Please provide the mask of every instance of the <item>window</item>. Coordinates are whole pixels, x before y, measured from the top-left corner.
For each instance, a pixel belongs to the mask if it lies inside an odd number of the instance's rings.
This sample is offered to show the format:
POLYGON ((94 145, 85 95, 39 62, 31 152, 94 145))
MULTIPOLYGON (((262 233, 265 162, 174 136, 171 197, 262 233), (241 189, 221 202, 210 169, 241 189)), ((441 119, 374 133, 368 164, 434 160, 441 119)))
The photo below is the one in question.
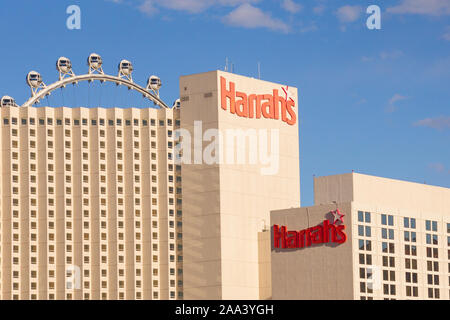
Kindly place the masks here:
POLYGON ((383 262, 383 266, 386 267, 393 267, 391 268, 395 267, 395 258, 393 257, 383 256, 382 258, 383 262))
POLYGON ((431 298, 439 299, 440 297, 440 290, 437 288, 428 288, 428 297, 431 298))
POLYGON ((410 232, 408 231, 404 231, 404 241, 405 241, 409 242, 410 240, 410 232))
POLYGON ((364 236, 371 237, 371 227, 369 226, 365 226, 359 225, 358 228, 358 235, 360 236, 364 236))
POLYGON ((358 211, 358 220, 359 222, 363 222, 370 223, 370 212, 358 211))
POLYGON ((411 255, 416 256, 417 254, 417 250, 416 246, 412 245, 414 246, 409 245, 405 245, 405 255, 411 255))
POLYGON ((395 271, 383 270, 383 280, 386 281, 395 281, 395 271))
POLYGON ((410 228, 415 229, 416 227, 416 222, 415 218, 411 218, 405 217, 404 220, 404 227, 406 228, 410 228))
POLYGON ((393 216, 384 214, 383 214, 381 216, 381 223, 382 225, 386 225, 393 226, 393 216))
POLYGON ((438 231, 437 226, 437 222, 436 221, 432 221, 432 231, 437 232, 438 231))

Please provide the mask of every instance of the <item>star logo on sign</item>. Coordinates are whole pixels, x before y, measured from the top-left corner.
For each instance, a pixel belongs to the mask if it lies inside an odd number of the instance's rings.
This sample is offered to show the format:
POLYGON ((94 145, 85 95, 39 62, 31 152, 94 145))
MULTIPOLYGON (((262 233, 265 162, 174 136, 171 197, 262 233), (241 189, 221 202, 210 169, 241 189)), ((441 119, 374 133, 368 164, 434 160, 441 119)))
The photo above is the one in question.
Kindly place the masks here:
POLYGON ((344 223, 343 217, 346 215, 340 213, 339 209, 336 210, 331 212, 333 216, 334 220, 333 224, 335 225, 340 221, 342 223, 344 223))
POLYGON ((289 96, 289 86, 286 86, 286 88, 282 87, 283 92, 284 91, 286 98, 285 100, 288 101, 288 99, 293 100, 291 101, 296 102, 291 98, 289 96))

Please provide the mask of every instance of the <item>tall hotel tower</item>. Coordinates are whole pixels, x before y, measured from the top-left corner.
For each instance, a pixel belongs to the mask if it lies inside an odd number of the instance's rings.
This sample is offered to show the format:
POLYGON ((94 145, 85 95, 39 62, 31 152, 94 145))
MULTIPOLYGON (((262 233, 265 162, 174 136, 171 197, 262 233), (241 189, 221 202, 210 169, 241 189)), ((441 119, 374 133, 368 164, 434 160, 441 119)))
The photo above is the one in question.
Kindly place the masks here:
POLYGON ((174 162, 174 131, 179 125, 179 109, 133 109, 23 107, 7 106, 1 108, 0 155, 1 176, 0 193, 1 240, 0 245, 1 284, 0 299, 174 299, 183 298, 182 238, 181 167, 174 162))
POLYGON ((200 150, 207 152, 211 143, 209 133, 218 130, 224 137, 223 148, 218 149, 225 161, 210 165, 206 159, 189 164, 183 163, 183 239, 184 299, 266 299, 271 297, 269 247, 258 235, 269 227, 271 210, 300 206, 298 110, 297 89, 269 82, 220 71, 202 73, 180 77, 181 127, 190 132, 194 141, 194 154, 200 150), (252 157, 260 157, 264 150, 273 156, 272 171, 267 169, 271 166, 260 158, 252 163, 252 157), (239 162, 239 152, 247 158, 239 162), (230 153, 236 162, 230 161, 230 153))

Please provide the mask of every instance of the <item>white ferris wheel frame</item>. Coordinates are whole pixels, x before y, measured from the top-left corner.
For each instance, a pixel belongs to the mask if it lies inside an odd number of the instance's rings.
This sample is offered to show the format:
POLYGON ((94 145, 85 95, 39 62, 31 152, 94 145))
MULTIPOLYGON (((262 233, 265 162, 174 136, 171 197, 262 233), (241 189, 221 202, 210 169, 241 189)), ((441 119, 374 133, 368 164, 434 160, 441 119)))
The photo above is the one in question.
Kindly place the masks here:
POLYGON ((152 89, 149 85, 145 88, 133 82, 131 75, 124 75, 120 69, 118 76, 106 75, 101 68, 102 67, 93 69, 90 65, 88 73, 89 74, 75 75, 71 69, 66 72, 59 71, 59 80, 49 85, 45 85, 43 82, 36 88, 31 87, 31 96, 21 107, 29 107, 34 105, 57 89, 66 87, 69 84, 76 84, 81 81, 86 81, 91 82, 98 79, 102 83, 106 81, 115 83, 117 85, 123 85, 127 87, 131 90, 135 90, 143 95, 143 97, 151 101, 156 105, 163 108, 171 109, 159 96, 159 90, 152 89), (95 73, 96 70, 99 73, 95 73))

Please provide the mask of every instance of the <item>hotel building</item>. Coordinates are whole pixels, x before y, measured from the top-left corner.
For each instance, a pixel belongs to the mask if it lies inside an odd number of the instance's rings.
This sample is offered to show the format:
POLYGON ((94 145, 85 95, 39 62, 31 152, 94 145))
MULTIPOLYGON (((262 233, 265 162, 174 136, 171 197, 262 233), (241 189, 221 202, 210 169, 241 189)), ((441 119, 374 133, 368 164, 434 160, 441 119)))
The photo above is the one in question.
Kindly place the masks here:
POLYGON ((1 147, 0 219, 1 223, 0 260, 0 299, 172 299, 183 298, 182 213, 181 167, 174 162, 175 137, 173 131, 180 126, 179 109, 151 109, 15 107, 1 107, 0 143, 1 147))
POLYGON ((194 151, 208 150, 211 140, 208 136, 209 130, 218 130, 224 138, 224 144, 216 150, 225 160, 218 163, 209 164, 205 161, 198 161, 191 164, 183 162, 183 245, 184 299, 263 299, 270 296, 270 274, 266 264, 261 264, 262 259, 271 251, 269 247, 262 247, 259 232, 269 227, 271 210, 300 206, 298 115, 297 89, 269 82, 220 71, 204 73, 185 76, 180 78, 181 126, 193 137, 194 151), (260 160, 252 162, 251 157, 262 153, 265 149, 275 156, 275 171, 266 172, 270 164, 260 160), (240 145, 236 136, 230 137, 229 133, 238 135, 239 131, 245 134, 240 145), (202 120, 202 129, 195 125, 197 120, 202 120), (239 161, 239 151, 246 157, 239 161), (228 161, 230 152, 234 161, 228 161))
POLYGON ((276 227, 260 235, 267 245, 271 243, 271 256, 264 259, 271 262, 272 299, 359 299, 363 300, 382 299, 450 299, 450 189, 439 187, 353 173, 347 174, 314 178, 314 206, 275 211, 271 211, 271 226, 286 226, 286 231, 297 231, 297 242, 285 239, 293 248, 283 248, 283 242, 275 243, 276 236, 280 236, 276 227), (342 213, 347 239, 341 244, 317 240, 309 228, 317 226, 320 231, 328 223, 333 224, 336 210, 342 213))
POLYGON ((450 299, 450 189, 364 175, 355 173, 315 178, 313 207, 300 207, 298 109, 298 89, 221 71, 213 71, 180 77, 180 108, 114 108, 20 107, 4 105, 0 109, 0 299, 367 299, 450 299))
POLYGON ((261 250, 259 232, 269 227, 270 210, 300 206, 297 90, 277 84, 219 71, 180 77, 181 107, 156 109, 21 107, 4 105, 1 109, 0 142, 1 146, 0 221, 0 299, 259 299, 271 296, 269 268, 259 262, 271 249, 261 250), (198 150, 201 156, 214 139, 206 136, 210 129, 237 134, 221 146, 216 136, 216 155, 233 154, 231 161, 207 163, 195 156, 198 150), (189 151, 179 147, 182 138, 175 133, 180 128, 192 136, 194 162, 177 161, 189 151), (263 154, 273 155, 269 159, 261 158, 263 154), (263 160, 251 162, 255 155, 263 160), (241 130, 244 134, 243 142, 239 140, 241 130))

